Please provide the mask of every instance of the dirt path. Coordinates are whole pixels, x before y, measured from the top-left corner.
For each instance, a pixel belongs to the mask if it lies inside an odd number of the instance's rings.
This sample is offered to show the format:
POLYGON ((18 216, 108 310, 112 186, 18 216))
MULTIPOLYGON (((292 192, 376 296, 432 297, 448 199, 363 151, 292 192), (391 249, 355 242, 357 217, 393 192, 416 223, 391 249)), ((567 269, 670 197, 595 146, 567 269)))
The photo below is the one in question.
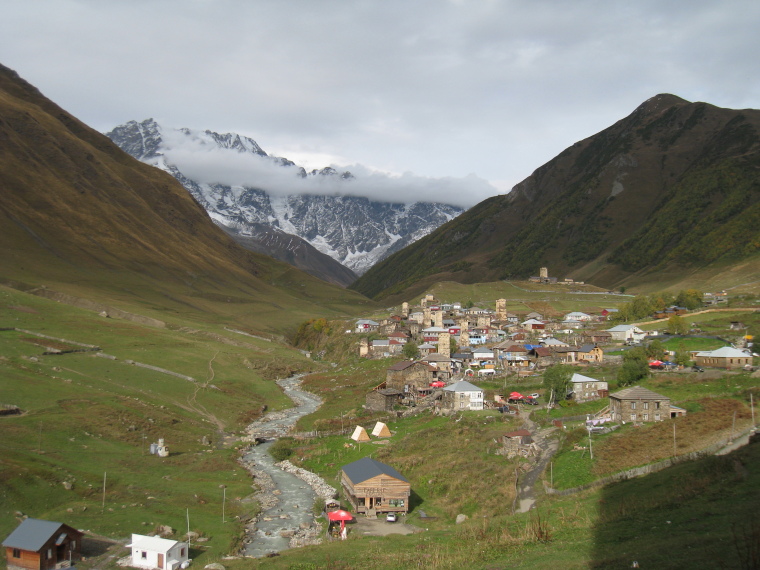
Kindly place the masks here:
POLYGON ((557 428, 553 427, 538 430, 538 425, 529 418, 526 418, 523 428, 531 432, 534 440, 540 450, 540 455, 534 466, 528 471, 520 476, 518 480, 515 512, 522 513, 528 512, 534 506, 537 499, 536 484, 540 476, 545 470, 551 459, 558 449, 559 443, 557 438, 551 437, 557 428))

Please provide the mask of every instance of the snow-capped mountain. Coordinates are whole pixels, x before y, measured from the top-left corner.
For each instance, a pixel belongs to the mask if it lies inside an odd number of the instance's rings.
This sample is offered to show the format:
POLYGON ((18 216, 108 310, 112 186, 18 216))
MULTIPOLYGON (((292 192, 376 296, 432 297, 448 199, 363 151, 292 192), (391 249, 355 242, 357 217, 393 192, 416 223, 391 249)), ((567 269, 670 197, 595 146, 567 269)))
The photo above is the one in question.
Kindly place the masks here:
POLYGON ((338 172, 330 167, 309 172, 285 158, 271 157, 252 139, 232 133, 224 134, 186 129, 166 129, 150 119, 139 123, 133 120, 106 133, 121 148, 139 160, 152 164, 169 172, 205 207, 212 219, 243 236, 255 238, 261 233, 261 223, 301 238, 358 274, 362 274, 378 261, 424 236, 461 213, 463 208, 441 203, 416 202, 408 204, 383 202, 350 195, 350 186, 363 183, 349 172, 338 172), (209 156, 222 157, 229 162, 218 160, 216 164, 229 164, 232 169, 240 166, 233 160, 235 154, 257 157, 255 170, 247 176, 248 184, 238 185, 228 182, 223 172, 216 177, 221 181, 209 182, 216 175, 203 170, 209 156), (318 193, 320 186, 332 188, 345 184, 346 191, 318 193), (298 180, 310 182, 312 191, 305 192, 298 180))

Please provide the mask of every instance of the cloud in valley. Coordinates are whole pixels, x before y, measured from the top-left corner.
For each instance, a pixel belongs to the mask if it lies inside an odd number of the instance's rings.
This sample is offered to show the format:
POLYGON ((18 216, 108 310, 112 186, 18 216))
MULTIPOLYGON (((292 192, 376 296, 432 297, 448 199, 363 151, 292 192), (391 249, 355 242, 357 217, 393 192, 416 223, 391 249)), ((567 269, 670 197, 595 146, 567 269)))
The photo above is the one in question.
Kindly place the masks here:
POLYGON ((200 138, 188 137, 176 131, 165 131, 163 153, 167 162, 176 166, 186 175, 199 182, 211 184, 217 183, 232 186, 246 186, 262 189, 273 195, 308 194, 325 195, 345 195, 365 197, 375 201, 399 203, 424 202, 441 202, 467 208, 499 192, 485 180, 472 175, 461 178, 448 177, 436 178, 419 176, 409 172, 399 175, 373 171, 361 165, 354 165, 335 167, 339 173, 350 171, 354 178, 345 179, 335 176, 310 175, 303 177, 299 166, 283 167, 270 158, 226 149, 213 148, 203 144, 200 138))

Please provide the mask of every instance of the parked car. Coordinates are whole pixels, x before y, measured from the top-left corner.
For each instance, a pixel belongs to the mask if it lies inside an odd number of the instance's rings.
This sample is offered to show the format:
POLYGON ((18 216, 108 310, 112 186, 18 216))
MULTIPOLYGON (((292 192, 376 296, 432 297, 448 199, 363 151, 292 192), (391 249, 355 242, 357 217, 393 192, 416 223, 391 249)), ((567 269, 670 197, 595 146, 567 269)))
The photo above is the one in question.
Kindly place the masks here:
POLYGON ((695 365, 692 367, 693 371, 698 372, 704 372, 704 368, 703 368, 699 366, 695 365))
POLYGON ((397 520, 397 514, 395 513, 388 513, 386 517, 386 521, 389 522, 396 522, 397 520))
POLYGON ((541 396, 537 393, 532 393, 534 394, 530 394, 530 397, 534 399, 537 399, 541 396))
POLYGON ((524 400, 525 405, 526 404, 531 405, 539 405, 537 400, 535 398, 529 397, 524 400))

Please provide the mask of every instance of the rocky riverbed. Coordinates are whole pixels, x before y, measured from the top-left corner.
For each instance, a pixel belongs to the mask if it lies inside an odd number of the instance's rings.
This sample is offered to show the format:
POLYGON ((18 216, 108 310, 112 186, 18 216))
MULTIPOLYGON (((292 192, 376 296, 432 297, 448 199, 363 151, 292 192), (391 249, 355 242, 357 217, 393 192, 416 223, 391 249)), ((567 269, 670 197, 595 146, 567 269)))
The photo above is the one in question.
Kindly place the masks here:
POLYGON ((321 543, 322 525, 314 520, 313 509, 315 497, 332 498, 336 491, 318 476, 286 461, 276 463, 267 451, 277 438, 286 435, 299 418, 316 410, 322 402, 316 396, 300 389, 301 375, 277 381, 283 390, 296 404, 294 408, 270 413, 248 426, 244 440, 253 443, 263 440, 267 442, 251 446, 242 456, 240 462, 251 474, 258 489, 253 498, 261 504, 261 515, 247 525, 244 552, 247 556, 260 557, 289 548, 321 543))

